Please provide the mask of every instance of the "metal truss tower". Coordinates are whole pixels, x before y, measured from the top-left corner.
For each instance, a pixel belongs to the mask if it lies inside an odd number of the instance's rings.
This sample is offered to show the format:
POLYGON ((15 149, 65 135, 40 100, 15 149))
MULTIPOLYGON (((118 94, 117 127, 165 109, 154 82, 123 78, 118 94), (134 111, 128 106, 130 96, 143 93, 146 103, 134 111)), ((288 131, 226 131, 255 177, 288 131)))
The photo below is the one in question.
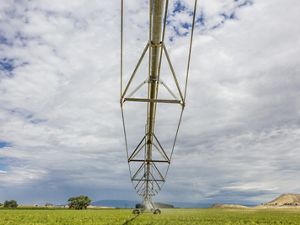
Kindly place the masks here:
POLYGON ((121 99, 120 99, 125 138, 128 161, 131 175, 131 179, 138 194, 143 197, 145 210, 153 210, 156 208, 152 201, 152 197, 160 191, 165 180, 171 161, 183 112, 185 105, 186 91, 191 55, 192 41, 194 29, 197 0, 195 0, 191 35, 187 69, 184 89, 182 90, 179 83, 166 47, 164 42, 168 8, 169 0, 149 0, 149 39, 139 60, 128 82, 123 90, 123 16, 123 0, 121 0, 121 91, 121 99), (155 133, 156 112, 157 104, 178 104, 181 108, 181 112, 171 153, 167 154, 155 133), (126 130, 123 110, 125 102, 136 102, 145 103, 147 108, 147 116, 144 136, 134 150, 128 151, 126 130), (128 95, 128 91, 147 52, 149 53, 148 71, 148 75, 145 81, 139 85, 128 95), (166 83, 162 82, 160 78, 160 74, 162 59, 165 55, 177 90, 175 95, 171 90, 166 83), (147 98, 137 98, 133 96, 143 85, 147 85, 148 89, 147 98), (170 99, 163 99, 159 98, 158 93, 159 88, 163 88, 174 98, 170 99), (163 171, 160 168, 166 164, 167 169, 163 171), (154 150, 158 153, 154 159, 153 154, 154 150))

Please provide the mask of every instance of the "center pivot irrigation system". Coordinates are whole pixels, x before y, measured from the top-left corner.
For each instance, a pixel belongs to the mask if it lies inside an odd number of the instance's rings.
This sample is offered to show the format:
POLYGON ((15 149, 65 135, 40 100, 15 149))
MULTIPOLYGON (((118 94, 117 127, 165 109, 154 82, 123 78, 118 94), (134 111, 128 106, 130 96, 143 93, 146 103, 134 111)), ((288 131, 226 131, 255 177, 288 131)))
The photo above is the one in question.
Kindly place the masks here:
POLYGON ((143 199, 143 208, 140 210, 134 210, 134 214, 143 211, 151 211, 156 214, 161 212, 152 202, 152 197, 156 195, 161 189, 166 180, 166 176, 170 165, 179 129, 182 119, 183 111, 185 107, 185 103, 191 56, 193 36, 195 23, 197 0, 194 1, 190 40, 188 52, 187 67, 185 77, 184 89, 181 89, 180 84, 178 80, 164 41, 167 23, 168 10, 169 0, 149 0, 149 39, 128 82, 123 87, 123 70, 124 8, 124 0, 121 0, 121 71, 120 100, 123 124, 128 162, 131 180, 136 191, 143 199), (158 104, 164 105, 167 104, 177 104, 181 110, 171 150, 166 152, 156 135, 155 124, 158 104), (146 119, 145 132, 135 149, 129 149, 128 145, 125 120, 124 115, 124 107, 126 102, 131 102, 140 103, 138 107, 146 107, 147 111, 146 119), (171 90, 167 84, 161 81, 161 69, 163 56, 165 57, 176 87, 176 91, 177 95, 171 90), (128 94, 137 72, 142 62, 148 59, 148 73, 145 77, 145 81, 138 85, 128 94), (147 85, 147 98, 139 98, 133 96, 143 85, 147 85), (173 97, 163 99, 158 96, 159 88, 163 88, 173 97), (148 51, 149 57, 144 58, 148 51))

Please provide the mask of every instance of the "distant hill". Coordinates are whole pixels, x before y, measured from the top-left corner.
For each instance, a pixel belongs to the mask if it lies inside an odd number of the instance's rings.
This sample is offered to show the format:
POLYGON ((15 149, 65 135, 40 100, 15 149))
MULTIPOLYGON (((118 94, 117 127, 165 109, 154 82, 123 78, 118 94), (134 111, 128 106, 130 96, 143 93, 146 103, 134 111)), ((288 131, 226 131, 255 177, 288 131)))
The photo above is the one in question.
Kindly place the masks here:
POLYGON ((169 202, 177 208, 209 208, 212 204, 213 203, 205 202, 199 203, 183 202, 169 202))
MULTIPOLYGON (((96 201, 91 204, 93 206, 102 206, 107 207, 124 208, 135 208, 136 204, 140 204, 139 203, 138 201, 124 200, 99 200, 101 201, 96 201)), ((158 203, 153 203, 159 208, 174 208, 174 206, 170 204, 162 203, 156 202, 158 203)))
POLYGON ((136 201, 126 200, 100 200, 91 203, 92 206, 104 206, 108 207, 123 208, 135 208, 135 205, 140 202, 136 201))
POLYGON ((216 208, 229 209, 245 209, 249 207, 247 207, 242 205, 234 204, 214 204, 210 207, 212 208, 216 208))
POLYGON ((281 195, 272 201, 269 202, 263 205, 270 206, 279 206, 277 207, 284 206, 300 206, 300 194, 283 194, 281 195))
MULTIPOLYGON (((179 208, 210 208, 208 207, 217 208, 241 208, 254 207, 254 205, 248 205, 243 202, 239 203, 243 205, 235 204, 216 204, 212 205, 212 203, 206 202, 199 203, 183 202, 171 202, 167 204, 165 203, 156 203, 158 208, 166 208, 164 207, 170 208, 174 207, 179 208)), ((281 195, 275 199, 269 202, 256 207, 260 208, 279 207, 289 207, 289 206, 293 207, 298 206, 300 207, 300 194, 283 194, 281 195)), ((96 201, 91 204, 93 206, 99 206, 119 208, 135 208, 136 204, 137 204, 141 203, 139 201, 127 200, 99 200, 101 201, 96 201)))
MULTIPOLYGON (((127 200, 100 200, 98 201, 92 202, 91 206, 103 206, 107 207, 124 208, 135 208, 135 205, 141 202, 137 201, 127 200)), ((179 208, 207 208, 211 206, 211 203, 199 203, 181 202, 172 202, 168 203, 154 203, 157 204, 159 208, 170 208, 174 207, 179 208)))
POLYGON ((156 204, 155 202, 155 206, 158 208, 174 208, 174 205, 170 204, 162 203, 157 202, 156 204))

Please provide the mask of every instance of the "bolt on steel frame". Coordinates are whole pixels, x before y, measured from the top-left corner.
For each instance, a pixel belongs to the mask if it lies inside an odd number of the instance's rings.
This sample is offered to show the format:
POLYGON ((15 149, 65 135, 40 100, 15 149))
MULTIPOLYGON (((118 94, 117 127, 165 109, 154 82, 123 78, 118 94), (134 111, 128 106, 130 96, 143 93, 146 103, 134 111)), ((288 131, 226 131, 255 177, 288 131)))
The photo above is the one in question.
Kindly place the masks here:
POLYGON ((155 209, 152 200, 152 196, 156 195, 161 189, 166 179, 166 177, 171 161, 185 105, 186 94, 191 55, 192 44, 195 22, 197 0, 195 0, 193 16, 191 36, 184 91, 182 91, 166 47, 164 43, 168 8, 169 0, 149 0, 149 39, 128 82, 123 91, 123 31, 124 1, 121 0, 121 80, 120 92, 121 97, 120 101, 127 154, 131 179, 138 194, 143 197, 145 209, 155 209), (155 134, 155 125, 157 104, 178 104, 181 108, 181 112, 172 148, 171 153, 167 154, 155 134), (129 155, 127 140, 126 128, 123 109, 125 102, 139 102, 147 104, 147 115, 145 133, 142 139, 134 150, 129 155), (160 73, 163 54, 165 56, 178 92, 178 98, 171 90, 160 78, 160 73), (148 72, 148 77, 129 94, 128 91, 147 52, 149 53, 148 72), (147 98, 138 98, 132 96, 147 83, 148 89, 147 98), (158 91, 160 87, 165 89, 173 98, 171 99, 162 99, 158 98, 158 91), (167 169, 164 174, 160 169, 159 164, 167 164, 167 169), (158 152, 159 158, 153 158, 153 150, 158 152), (133 172, 131 168, 131 164, 137 164, 136 168, 133 172), (143 157, 140 156, 142 152, 143 157))

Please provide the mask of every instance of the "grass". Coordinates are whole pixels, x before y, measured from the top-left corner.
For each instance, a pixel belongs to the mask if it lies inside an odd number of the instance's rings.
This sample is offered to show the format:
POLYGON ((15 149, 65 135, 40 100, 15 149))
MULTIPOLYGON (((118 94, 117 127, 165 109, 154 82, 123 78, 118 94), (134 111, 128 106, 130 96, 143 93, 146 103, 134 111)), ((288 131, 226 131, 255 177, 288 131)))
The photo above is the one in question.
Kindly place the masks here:
POLYGON ((141 225, 195 225, 300 225, 300 209, 168 209, 162 210, 162 215, 155 215, 148 213, 142 214, 136 217, 131 212, 131 210, 125 209, 89 210, 78 211, 65 209, 61 210, 36 210, 17 209, 13 210, 0 210, 0 225, 74 225, 120 225, 124 224, 141 225))

